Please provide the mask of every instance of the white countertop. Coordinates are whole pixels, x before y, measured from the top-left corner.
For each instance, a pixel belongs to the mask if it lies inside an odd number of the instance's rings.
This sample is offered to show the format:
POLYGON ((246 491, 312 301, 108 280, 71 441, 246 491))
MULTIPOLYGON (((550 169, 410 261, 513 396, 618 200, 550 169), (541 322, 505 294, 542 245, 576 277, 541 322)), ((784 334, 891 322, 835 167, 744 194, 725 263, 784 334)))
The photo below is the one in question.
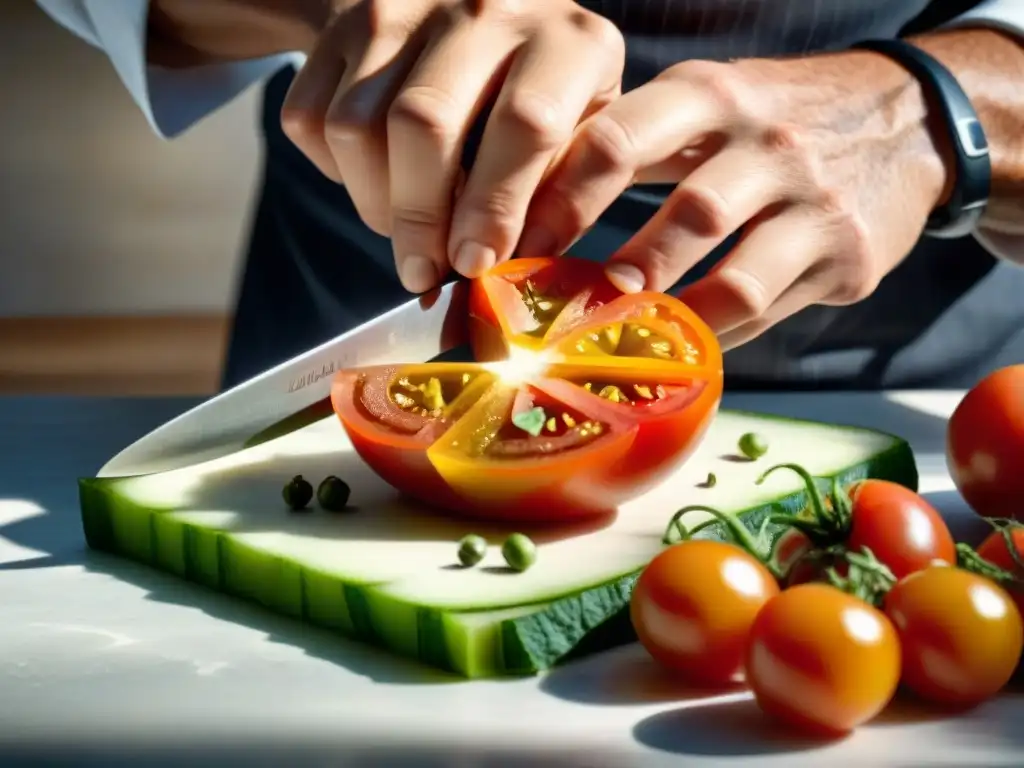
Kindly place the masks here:
MULTIPOLYGON (((148 568, 86 550, 79 520, 76 477, 93 474, 114 452, 193 403, 189 401, 50 398, 0 398, 0 766, 45 760, 47 765, 219 765, 238 759, 242 765, 515 766, 805 765, 816 766, 1024 765, 1024 691, 1007 694, 965 716, 942 718, 900 702, 876 722, 838 744, 796 742, 767 728, 747 694, 706 697, 665 681, 635 644, 565 666, 538 679, 462 682, 148 568)), ((730 396, 726 406, 874 427, 905 436, 915 448, 924 492, 948 517, 959 535, 983 532, 954 491, 944 465, 945 417, 957 403, 958 393, 730 396)))

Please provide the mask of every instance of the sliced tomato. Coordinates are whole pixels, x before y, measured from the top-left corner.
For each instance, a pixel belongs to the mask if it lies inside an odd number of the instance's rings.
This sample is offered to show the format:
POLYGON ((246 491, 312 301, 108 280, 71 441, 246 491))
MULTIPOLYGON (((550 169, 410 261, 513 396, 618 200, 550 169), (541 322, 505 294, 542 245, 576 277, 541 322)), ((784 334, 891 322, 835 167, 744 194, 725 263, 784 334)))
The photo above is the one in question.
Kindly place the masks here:
POLYGON ((472 282, 469 303, 471 345, 477 360, 484 361, 506 359, 510 346, 538 349, 544 345, 546 335, 552 330, 577 325, 592 310, 622 295, 606 278, 602 264, 572 257, 514 259, 499 265, 472 282))
POLYGON ((1024 397, 1024 365, 1013 365, 995 371, 984 378, 966 394, 949 419, 947 431, 947 462, 950 474, 958 490, 974 511, 985 517, 1012 518, 1024 521, 1020 500, 1024 495, 1024 397))
POLYGON ((573 331, 557 330, 558 341, 533 352, 519 348, 515 359, 476 364, 433 364, 384 367, 344 372, 335 379, 333 405, 357 452, 371 468, 396 488, 429 504, 478 517, 539 522, 551 522, 609 513, 674 472, 696 450, 716 412, 722 395, 721 354, 710 331, 677 299, 656 293, 640 304, 623 296, 583 319, 573 331), (635 333, 640 342, 581 354, 573 344, 587 334, 603 332, 617 323, 635 333), (651 355, 642 342, 653 338, 668 353, 651 355))

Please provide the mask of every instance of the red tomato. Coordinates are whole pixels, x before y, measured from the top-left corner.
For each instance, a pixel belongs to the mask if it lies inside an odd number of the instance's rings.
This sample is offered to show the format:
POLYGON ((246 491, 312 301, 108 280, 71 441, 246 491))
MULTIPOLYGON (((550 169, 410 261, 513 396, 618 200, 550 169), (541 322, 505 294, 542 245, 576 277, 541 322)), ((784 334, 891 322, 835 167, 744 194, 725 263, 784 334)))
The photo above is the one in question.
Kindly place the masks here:
POLYGON ((792 527, 781 535, 773 550, 773 557, 778 571, 782 576, 783 583, 788 587, 811 582, 825 581, 826 571, 831 565, 842 571, 842 563, 835 558, 816 552, 810 539, 801 531, 792 527))
POLYGON ((360 457, 386 481, 409 495, 434 505, 479 517, 547 522, 607 513, 640 494, 674 471, 698 446, 717 411, 722 392, 721 352, 712 333, 678 300, 660 293, 623 296, 575 327, 565 326, 551 345, 502 361, 480 364, 432 364, 370 368, 339 372, 332 389, 332 404, 360 457))
POLYGON ((1024 494, 1024 365, 1014 365, 992 372, 966 394, 949 419, 947 433, 947 466, 956 487, 975 512, 986 517, 1013 518, 1024 520, 1021 501, 1024 494))
POLYGON ((897 634, 889 619, 869 604, 828 585, 812 583, 790 588, 768 602, 759 613, 752 626, 746 662, 746 677, 760 708, 769 715, 802 730, 825 735, 841 735, 870 720, 885 708, 897 689, 900 675, 900 652, 897 634))
POLYGON ((641 643, 655 660, 694 682, 707 685, 725 685, 737 678, 742 670, 751 626, 763 605, 780 591, 777 583, 765 566, 749 554, 734 545, 710 540, 691 540, 667 548, 650 562, 636 582, 630 604, 631 620, 641 643))
POLYGON ((885 610, 900 634, 903 658, 903 680, 907 687, 929 701, 960 706, 974 706, 997 694, 1009 681, 1021 656, 1024 634, 1021 615, 1005 590, 989 580, 958 567, 930 567, 911 575, 896 584, 886 597, 885 610))
POLYGON ((1024 615, 1024 570, 1018 562, 1024 562, 1024 525, 1014 526, 1007 532, 1017 556, 1016 560, 1007 545, 1006 537, 1002 531, 993 531, 984 541, 976 551, 981 557, 999 568, 1016 576, 1020 583, 1016 585, 1011 585, 1008 589, 1023 617, 1024 615))
POLYGON ((912 489, 890 481, 870 479, 855 483, 848 491, 852 504, 851 530, 846 546, 852 551, 859 552, 867 546, 879 560, 889 567, 898 579, 938 562, 956 564, 956 544, 946 524, 934 507, 912 489))
POLYGON ((510 345, 533 348, 541 347, 550 329, 581 322, 589 311, 622 295, 606 278, 603 264, 571 257, 514 259, 496 266, 472 282, 469 299, 470 338, 475 358, 481 361, 506 359, 510 345))

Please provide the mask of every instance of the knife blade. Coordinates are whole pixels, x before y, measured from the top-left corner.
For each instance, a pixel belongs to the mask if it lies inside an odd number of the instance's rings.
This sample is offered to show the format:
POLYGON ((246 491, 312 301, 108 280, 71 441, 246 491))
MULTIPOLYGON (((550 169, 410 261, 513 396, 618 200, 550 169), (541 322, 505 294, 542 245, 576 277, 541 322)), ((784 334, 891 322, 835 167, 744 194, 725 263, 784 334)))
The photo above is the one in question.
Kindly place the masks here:
POLYGON ((467 340, 468 282, 459 280, 416 298, 212 398, 155 429, 114 456, 99 470, 98 477, 120 477, 167 471, 218 458, 287 433, 332 414, 330 391, 335 372, 348 368, 380 364, 425 362, 461 349, 467 340))

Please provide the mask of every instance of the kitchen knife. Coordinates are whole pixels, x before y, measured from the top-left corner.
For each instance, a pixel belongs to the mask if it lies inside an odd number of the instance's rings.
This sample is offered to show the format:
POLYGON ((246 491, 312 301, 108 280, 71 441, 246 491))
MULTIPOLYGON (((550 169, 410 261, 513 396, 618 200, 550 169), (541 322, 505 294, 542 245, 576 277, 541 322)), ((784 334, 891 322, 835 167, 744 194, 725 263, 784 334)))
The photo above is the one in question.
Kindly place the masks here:
POLYGON ((398 306, 376 318, 208 400, 154 430, 113 457, 97 474, 101 477, 138 475, 170 470, 221 457, 298 429, 332 413, 329 397, 334 373, 342 369, 379 364, 424 362, 460 350, 467 340, 468 282, 459 280, 398 306))

